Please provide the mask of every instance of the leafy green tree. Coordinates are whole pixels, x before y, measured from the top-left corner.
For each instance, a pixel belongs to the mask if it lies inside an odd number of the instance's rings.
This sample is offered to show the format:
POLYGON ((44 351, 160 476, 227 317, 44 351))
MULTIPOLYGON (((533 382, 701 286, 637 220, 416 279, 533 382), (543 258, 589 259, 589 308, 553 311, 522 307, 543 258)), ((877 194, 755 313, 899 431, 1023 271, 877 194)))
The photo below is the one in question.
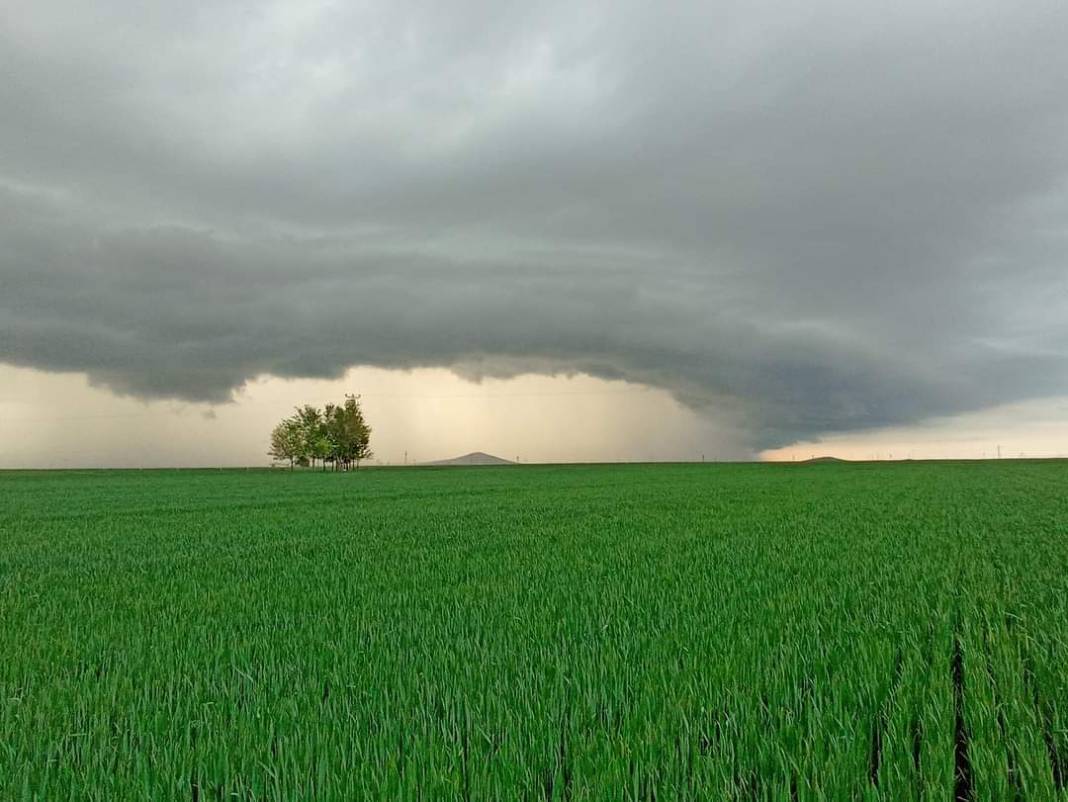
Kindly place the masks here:
POLYGON ((372 458, 373 454, 370 445, 371 427, 367 424, 362 412, 358 396, 352 395, 347 395, 344 407, 349 424, 348 431, 350 435, 349 444, 350 459, 354 461, 358 471, 360 461, 372 458))
POLYGON ((340 450, 339 445, 341 433, 341 426, 337 412, 339 407, 332 403, 327 403, 323 412, 324 433, 329 449, 327 460, 331 462, 334 470, 338 470, 340 465, 340 450))
POLYGON ((358 396, 348 395, 343 406, 330 406, 327 425, 335 462, 335 468, 354 466, 358 470, 360 461, 373 456, 369 446, 371 430, 364 419, 358 396))
POLYGON ((300 454, 303 443, 303 438, 299 423, 295 418, 287 418, 281 422, 272 430, 271 437, 269 455, 273 458, 281 460, 288 460, 291 471, 300 454))
POLYGON ((325 471, 327 462, 332 459, 333 451, 333 446, 329 438, 326 433, 326 427, 323 425, 312 443, 311 454, 313 460, 317 459, 320 461, 323 471, 325 471))
POLYGON ((315 462, 322 452, 321 441, 324 436, 324 425, 322 412, 316 407, 306 404, 301 407, 297 407, 295 416, 300 429, 302 442, 300 456, 314 468, 315 462))
POLYGON ((343 405, 327 404, 323 410, 310 405, 295 408, 295 414, 278 424, 272 432, 270 456, 289 460, 291 469, 293 465, 314 466, 318 459, 325 472, 327 462, 333 463, 334 471, 354 467, 358 470, 360 462, 373 456, 370 446, 371 429, 364 419, 358 395, 347 395, 343 405))

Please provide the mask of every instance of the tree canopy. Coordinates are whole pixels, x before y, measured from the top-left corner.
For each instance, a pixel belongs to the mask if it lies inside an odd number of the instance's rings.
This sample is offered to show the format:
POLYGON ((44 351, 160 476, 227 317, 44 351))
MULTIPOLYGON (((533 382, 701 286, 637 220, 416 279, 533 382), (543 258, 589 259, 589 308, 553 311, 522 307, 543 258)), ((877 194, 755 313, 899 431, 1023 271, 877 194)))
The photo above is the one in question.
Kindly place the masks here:
POLYGON ((291 469, 297 465, 314 467, 318 464, 326 471, 328 464, 335 470, 358 469, 360 462, 373 456, 370 446, 371 427, 365 422, 358 395, 347 395, 343 404, 329 403, 322 409, 309 405, 297 407, 294 414, 284 419, 272 430, 268 455, 276 459, 288 462, 291 469))

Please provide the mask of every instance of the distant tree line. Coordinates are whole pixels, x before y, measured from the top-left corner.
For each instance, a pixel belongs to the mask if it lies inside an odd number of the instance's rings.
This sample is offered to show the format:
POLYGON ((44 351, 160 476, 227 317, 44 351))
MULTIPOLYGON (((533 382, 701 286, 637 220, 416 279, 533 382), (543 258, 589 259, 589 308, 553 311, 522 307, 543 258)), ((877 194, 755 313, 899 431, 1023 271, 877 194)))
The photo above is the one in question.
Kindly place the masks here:
POLYGON ((360 461, 373 457, 369 446, 371 430, 364 419, 358 396, 348 395, 342 405, 328 404, 322 409, 309 405, 298 407, 293 415, 280 422, 272 431, 269 455, 275 459, 288 462, 291 470, 294 466, 311 467, 321 465, 324 472, 329 464, 335 470, 358 469, 360 461))

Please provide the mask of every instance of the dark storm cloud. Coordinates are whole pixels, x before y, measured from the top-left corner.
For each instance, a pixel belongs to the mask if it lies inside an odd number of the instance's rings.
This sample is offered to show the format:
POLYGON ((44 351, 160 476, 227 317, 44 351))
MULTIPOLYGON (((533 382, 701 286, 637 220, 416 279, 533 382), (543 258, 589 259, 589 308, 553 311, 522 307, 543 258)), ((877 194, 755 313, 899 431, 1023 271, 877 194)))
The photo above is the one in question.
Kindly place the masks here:
POLYGON ((1067 8, 1062 3, 902 5, 883 11, 842 2, 780 7, 767 3, 597 4, 548 3, 190 4, 97 3, 78 9, 39 1, 11 9, 0 30, 0 360, 51 370, 78 370, 122 393, 218 402, 254 375, 336 376, 353 363, 397 367, 443 364, 474 375, 574 369, 666 387, 688 404, 741 416, 756 448, 826 431, 883 426, 1068 390, 1068 224, 1067 8))

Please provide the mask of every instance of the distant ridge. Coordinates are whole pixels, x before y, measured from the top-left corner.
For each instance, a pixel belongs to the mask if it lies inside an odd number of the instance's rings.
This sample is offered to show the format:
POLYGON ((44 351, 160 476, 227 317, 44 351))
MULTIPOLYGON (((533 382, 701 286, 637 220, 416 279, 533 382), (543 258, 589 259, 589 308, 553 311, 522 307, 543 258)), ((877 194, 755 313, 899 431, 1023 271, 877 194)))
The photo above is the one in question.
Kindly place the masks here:
POLYGON ((482 452, 472 452, 468 454, 450 459, 429 462, 423 464, 431 466, 465 466, 488 465, 512 465, 516 463, 493 455, 482 452))
POLYGON ((832 456, 821 456, 819 457, 815 457, 807 460, 803 460, 803 463, 813 464, 816 463, 838 463, 847 462, 847 460, 832 456))

